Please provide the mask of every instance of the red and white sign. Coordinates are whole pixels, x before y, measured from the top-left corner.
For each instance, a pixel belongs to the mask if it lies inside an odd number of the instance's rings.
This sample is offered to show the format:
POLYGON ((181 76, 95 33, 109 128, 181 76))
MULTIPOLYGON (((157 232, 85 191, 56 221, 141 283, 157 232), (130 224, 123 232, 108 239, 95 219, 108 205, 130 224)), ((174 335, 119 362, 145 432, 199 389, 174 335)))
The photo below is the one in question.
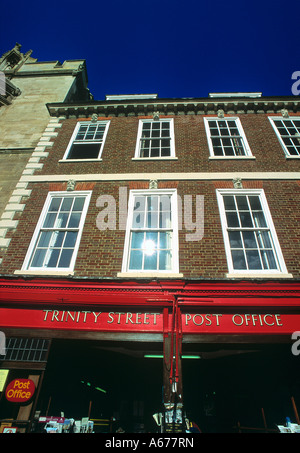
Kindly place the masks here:
MULTIPOLYGON (((0 308, 0 329, 5 327, 16 328, 85 331, 112 332, 133 332, 162 333, 171 329, 172 325, 172 315, 170 311, 166 317, 162 310, 153 312, 139 311, 126 311, 126 309, 115 308, 115 311, 97 311, 87 310, 73 311, 49 309, 40 310, 34 309, 12 309, 0 308)), ((219 312, 206 312, 201 310, 181 313, 181 330, 183 334, 283 334, 288 335, 300 330, 300 313, 283 313, 271 311, 256 308, 248 312, 232 309, 231 313, 222 313, 221 306, 219 312)))
POLYGON ((5 433, 17 433, 17 427, 4 427, 2 432, 5 433))
POLYGON ((35 385, 33 381, 29 379, 16 379, 9 383, 6 389, 5 394, 6 398, 9 402, 22 403, 29 401, 32 397, 35 391, 35 385))

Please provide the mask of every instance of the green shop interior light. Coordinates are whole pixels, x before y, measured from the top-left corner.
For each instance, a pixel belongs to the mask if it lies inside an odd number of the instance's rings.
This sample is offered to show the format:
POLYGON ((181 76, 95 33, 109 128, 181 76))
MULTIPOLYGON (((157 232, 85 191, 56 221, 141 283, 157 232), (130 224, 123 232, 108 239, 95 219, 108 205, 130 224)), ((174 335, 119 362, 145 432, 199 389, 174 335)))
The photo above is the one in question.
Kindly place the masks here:
MULTIPOLYGON (((201 356, 199 355, 182 355, 182 359, 201 359, 201 356)), ((163 358, 163 355, 157 354, 146 354, 145 353, 144 358, 163 358)))
MULTIPOLYGON (((88 387, 92 387, 92 384, 90 382, 86 382, 83 380, 81 380, 81 383, 87 385, 88 387)), ((107 391, 103 389, 102 389, 99 387, 94 387, 95 390, 100 391, 104 393, 107 393, 107 391)))

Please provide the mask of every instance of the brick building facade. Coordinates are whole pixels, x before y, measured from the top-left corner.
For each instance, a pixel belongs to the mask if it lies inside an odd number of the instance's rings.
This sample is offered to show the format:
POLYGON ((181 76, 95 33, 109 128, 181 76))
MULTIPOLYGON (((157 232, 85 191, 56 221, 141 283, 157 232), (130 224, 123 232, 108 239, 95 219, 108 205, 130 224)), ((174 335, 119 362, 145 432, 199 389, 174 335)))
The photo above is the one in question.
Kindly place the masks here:
MULTIPOLYGON (((222 388, 221 381, 241 386, 252 413, 252 392, 263 395, 257 405, 258 413, 265 403, 272 417, 284 417, 286 408, 295 410, 290 415, 299 422, 295 400, 300 401, 297 355, 291 352, 291 335, 300 328, 300 243, 299 218, 300 186, 299 101, 294 97, 263 97, 258 93, 234 93, 191 99, 160 99, 155 95, 107 96, 105 101, 51 103, 47 105, 51 120, 40 140, 49 142, 47 153, 34 151, 38 165, 33 173, 22 175, 18 183, 23 210, 14 214, 14 228, 8 229, 5 236, 7 247, 1 249, 1 328, 8 337, 40 338, 51 340, 54 349, 67 340, 109 349, 120 347, 140 357, 147 352, 161 353, 161 380, 164 389, 162 402, 165 432, 181 431, 185 411, 191 410, 205 431, 230 431, 239 420, 247 422, 238 390, 222 388), (290 395, 281 397, 277 407, 270 406, 275 390, 270 383, 273 378, 290 395), (182 356, 193 353, 207 360, 207 367, 185 365, 182 356), (244 357, 248 357, 252 375, 235 377, 244 357), (256 383, 261 359, 271 366, 256 383), (287 377, 276 371, 276 353, 286 368, 287 377), (217 392, 205 389, 209 380, 216 383, 217 392), (202 382, 207 372, 208 382, 202 382)), ((45 361, 34 368, 47 377, 45 361)), ((34 404, 34 409, 44 410, 41 397, 34 404)), ((140 428, 145 425, 145 413, 140 419, 140 428)), ((43 396, 43 386, 40 382, 39 391, 43 396)), ((258 423, 255 416, 248 423, 258 423)))

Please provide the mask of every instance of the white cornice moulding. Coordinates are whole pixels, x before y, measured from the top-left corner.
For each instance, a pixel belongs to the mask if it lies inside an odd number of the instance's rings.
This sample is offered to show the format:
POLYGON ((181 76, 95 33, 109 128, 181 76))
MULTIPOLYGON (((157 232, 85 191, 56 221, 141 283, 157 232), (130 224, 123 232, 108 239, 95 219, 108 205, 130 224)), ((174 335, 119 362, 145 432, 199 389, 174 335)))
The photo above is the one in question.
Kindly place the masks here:
POLYGON ((78 181, 148 181, 154 179, 161 181, 197 180, 199 181, 208 180, 232 180, 236 178, 240 178, 243 180, 300 180, 300 172, 225 172, 223 173, 219 172, 209 173, 196 172, 192 173, 134 173, 112 174, 68 174, 46 175, 24 175, 20 178, 20 182, 29 182, 33 183, 46 182, 64 182, 72 179, 78 181))

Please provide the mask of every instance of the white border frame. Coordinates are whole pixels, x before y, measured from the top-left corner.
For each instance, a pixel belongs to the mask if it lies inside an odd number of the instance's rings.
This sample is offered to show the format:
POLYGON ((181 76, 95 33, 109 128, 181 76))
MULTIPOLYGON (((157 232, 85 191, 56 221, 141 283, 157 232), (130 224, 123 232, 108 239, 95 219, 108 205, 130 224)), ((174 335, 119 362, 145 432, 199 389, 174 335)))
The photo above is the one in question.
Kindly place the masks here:
POLYGON ((229 273, 227 276, 231 276, 236 277, 240 276, 252 278, 255 276, 263 277, 274 276, 278 277, 284 273, 287 278, 289 275, 285 263, 279 242, 265 194, 263 189, 217 189, 216 192, 219 210, 226 255, 229 273), (279 267, 277 270, 237 270, 233 268, 227 225, 223 197, 225 195, 259 195, 265 217, 272 239, 277 260, 279 267))
POLYGON ((117 276, 131 276, 131 275, 143 277, 148 276, 162 276, 160 277, 168 276, 179 275, 179 253, 178 230, 178 212, 177 189, 156 189, 150 190, 145 189, 143 190, 131 190, 129 195, 128 212, 124 245, 122 268, 122 272, 117 276), (146 270, 128 270, 129 250, 132 219, 134 204, 134 200, 136 196, 161 195, 171 195, 172 228, 172 270, 158 270, 152 271, 146 270))
POLYGON ((298 159, 300 158, 300 154, 298 155, 293 155, 289 154, 288 150, 286 147, 285 143, 284 143, 280 134, 278 130, 276 124, 275 126, 274 120, 291 120, 296 119, 300 120, 300 117, 298 116, 290 116, 287 118, 285 118, 281 116, 268 116, 269 120, 275 132, 281 146, 284 152, 285 157, 288 159, 298 159))
POLYGON ((54 192, 49 192, 45 201, 44 205, 30 243, 25 257, 23 265, 21 271, 32 271, 41 273, 45 274, 50 273, 64 273, 68 271, 72 272, 74 268, 79 248, 81 238, 87 213, 91 197, 92 191, 52 191, 54 192), (47 268, 35 267, 29 266, 32 256, 34 252, 39 235, 41 229, 46 215, 51 202, 52 198, 57 197, 67 197, 84 196, 86 197, 83 208, 80 221, 78 228, 78 234, 74 248, 74 252, 71 260, 69 268, 47 268))
POLYGON ((176 159, 175 154, 175 144, 174 123, 174 119, 172 118, 159 118, 159 120, 149 119, 140 119, 139 121, 137 137, 136 142, 135 154, 133 159, 136 160, 146 161, 151 160, 165 160, 176 159), (170 124, 170 138, 171 136, 170 145, 170 156, 154 157, 140 157, 140 145, 142 129, 143 123, 147 123, 160 122, 169 122, 170 124))
POLYGON ((212 117, 204 117, 204 122, 206 133, 209 149, 210 155, 210 159, 248 159, 255 159, 255 157, 253 156, 247 139, 239 117, 226 117, 222 118, 216 117, 210 116, 212 117), (211 137, 209 125, 209 121, 235 121, 237 127, 241 137, 243 141, 245 154, 244 156, 215 156, 211 137))
MULTIPOLYGON (((72 162, 93 161, 100 161, 103 159, 101 158, 109 127, 110 123, 110 120, 100 120, 94 123, 91 123, 91 121, 78 121, 72 135, 65 152, 63 158, 58 162, 72 162), (85 159, 67 159, 67 157, 70 151, 72 145, 75 140, 76 137, 79 129, 81 125, 86 124, 99 124, 104 122, 105 126, 105 130, 103 136, 102 142, 99 149, 98 157, 93 159, 89 158, 85 159)), ((100 142, 96 140, 93 142, 101 144, 100 143, 100 142)))

